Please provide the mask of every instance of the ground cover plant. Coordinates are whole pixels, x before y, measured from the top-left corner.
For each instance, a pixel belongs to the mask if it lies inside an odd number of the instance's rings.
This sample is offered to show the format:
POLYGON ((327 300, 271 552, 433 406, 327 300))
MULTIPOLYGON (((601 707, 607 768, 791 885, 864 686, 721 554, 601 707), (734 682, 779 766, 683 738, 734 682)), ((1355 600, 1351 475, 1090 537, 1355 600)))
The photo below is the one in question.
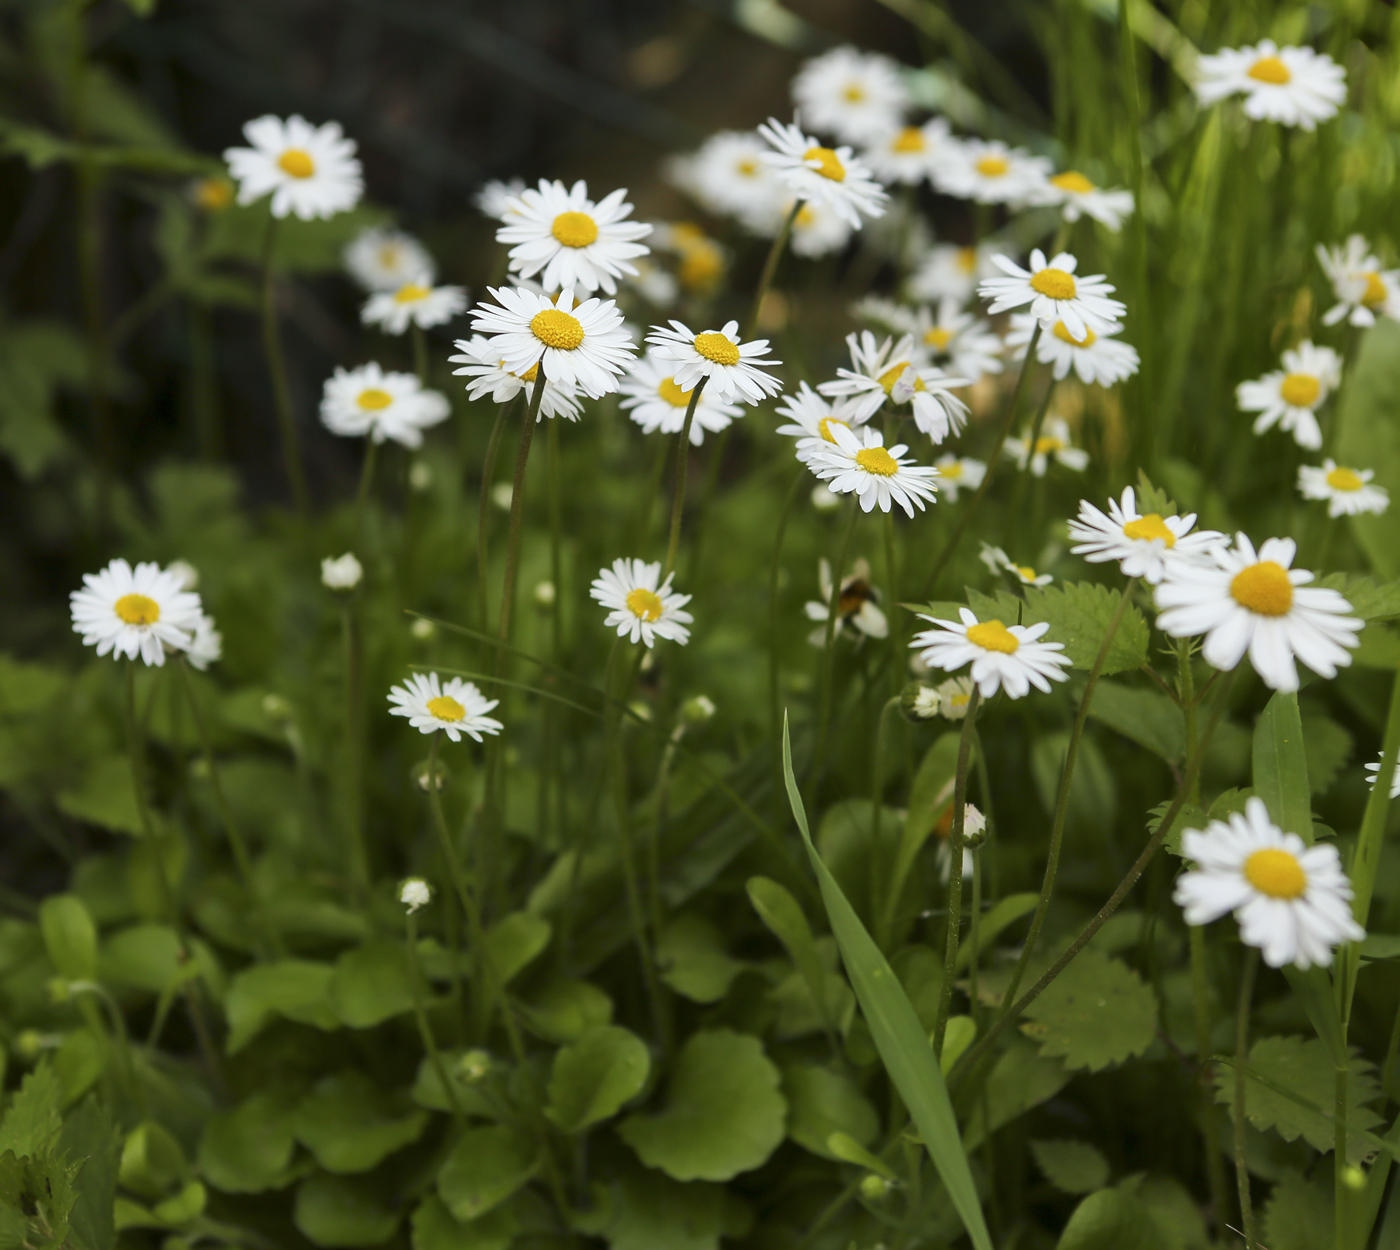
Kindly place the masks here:
POLYGON ((256 116, 221 154, 184 144, 104 59, 100 34, 149 10, 31 0, 6 7, 0 144, 34 186, 60 170, 74 209, 82 325, 6 312, 0 324, 0 439, 11 500, 61 570, 0 659, 0 777, 6 825, 33 863, 0 894, 0 1239, 5 1247, 412 1246, 413 1250, 1012 1247, 1308 1250, 1398 1246, 1400 868, 1390 807, 1400 784, 1400 323, 1400 269, 1390 269, 1400 62, 1393 11, 1382 5, 1059 3, 1032 11, 1053 86, 1048 114, 936 5, 889 2, 927 41, 926 66, 839 44, 799 62, 788 112, 673 153, 632 189, 546 176, 480 186, 474 203, 494 234, 469 292, 367 187, 354 134, 330 117, 256 116), (193 455, 153 458, 118 437, 149 394, 134 341, 175 324, 193 455), (311 280, 356 290, 361 322, 326 332, 339 351, 312 404, 284 347, 286 312, 311 280), (103 211, 131 203, 151 284, 115 318, 102 301, 103 211), (253 503, 219 448, 254 408, 275 418, 276 499, 253 503), (303 449, 313 421, 354 449, 357 485, 308 480, 303 449), (258 336, 257 377, 219 381, 233 323, 258 336))

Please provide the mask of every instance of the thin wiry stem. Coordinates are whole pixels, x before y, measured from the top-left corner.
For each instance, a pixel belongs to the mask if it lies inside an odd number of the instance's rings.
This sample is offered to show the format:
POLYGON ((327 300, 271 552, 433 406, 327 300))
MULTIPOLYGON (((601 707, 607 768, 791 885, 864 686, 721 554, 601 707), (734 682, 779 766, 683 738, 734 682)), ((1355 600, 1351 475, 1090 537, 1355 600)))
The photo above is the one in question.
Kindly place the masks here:
POLYGON ((488 548, 490 496, 494 478, 499 446, 507 416, 517 401, 513 398, 500 404, 486 447, 479 501, 476 552, 478 591, 481 622, 484 630, 489 629, 488 548))
POLYGON ((789 239, 793 225, 804 205, 804 200, 798 199, 794 203, 771 246, 756 290, 749 317, 743 331, 743 338, 751 339, 757 329, 763 302, 774 278, 779 261, 789 239))
POLYGON ((1246 1115, 1248 1044, 1250 1012, 1259 958, 1259 951, 1252 947, 1247 950, 1241 981, 1236 1022, 1236 1047, 1234 1121, 1234 1153, 1242 1223, 1246 1241, 1246 1250, 1257 1250, 1257 1245, 1246 1151, 1247 1120, 1246 1115))
POLYGON ((661 576, 663 581, 673 571, 677 552, 686 492, 691 430, 697 406, 708 379, 701 377, 692 390, 683 425, 677 439, 677 452, 676 481, 668 544, 665 562, 661 576))
POLYGON ((426 1013, 424 998, 424 983, 418 953, 416 917, 410 910, 406 915, 406 940, 415 1017, 420 1036, 435 1073, 445 1092, 455 1118, 460 1120, 463 1114, 454 1084, 450 1080, 426 1013))
POLYGON ((277 318, 275 273, 273 262, 277 232, 277 218, 269 214, 262 255, 262 326, 264 349, 272 385, 275 411, 277 417, 286 471, 297 511, 304 516, 308 512, 309 500, 277 318))

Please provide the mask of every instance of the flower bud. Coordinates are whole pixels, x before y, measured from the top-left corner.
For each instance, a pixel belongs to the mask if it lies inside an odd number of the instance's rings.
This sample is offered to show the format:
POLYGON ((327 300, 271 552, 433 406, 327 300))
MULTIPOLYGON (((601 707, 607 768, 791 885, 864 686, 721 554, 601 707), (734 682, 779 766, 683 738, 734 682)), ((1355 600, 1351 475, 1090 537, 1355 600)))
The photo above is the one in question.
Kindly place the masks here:
POLYGON ((688 726, 697 726, 703 724, 714 716, 716 709, 715 705, 711 699, 702 694, 691 697, 684 702, 680 710, 680 720, 688 726))
POLYGON ((487 1051, 480 1049, 472 1049, 464 1053, 457 1061, 457 1075, 464 1083, 475 1084, 483 1080, 489 1073, 493 1065, 491 1056, 487 1051))
POLYGON ((321 578, 323 585, 329 589, 340 592, 348 592, 354 590, 363 577, 363 568, 353 553, 345 553, 339 557, 323 559, 321 563, 321 578))
POLYGON ((402 882, 399 892, 399 900, 410 915, 429 903, 433 894, 427 882, 420 878, 409 878, 402 882))
POLYGON ((869 1201, 876 1202, 884 1200, 894 1187, 893 1181, 874 1173, 867 1173, 861 1180, 859 1186, 862 1197, 869 1201))
POLYGON ((941 703, 941 697, 937 689, 924 683, 912 682, 907 684, 901 696, 900 709, 903 715, 910 721, 918 722, 931 719, 938 714, 941 703))

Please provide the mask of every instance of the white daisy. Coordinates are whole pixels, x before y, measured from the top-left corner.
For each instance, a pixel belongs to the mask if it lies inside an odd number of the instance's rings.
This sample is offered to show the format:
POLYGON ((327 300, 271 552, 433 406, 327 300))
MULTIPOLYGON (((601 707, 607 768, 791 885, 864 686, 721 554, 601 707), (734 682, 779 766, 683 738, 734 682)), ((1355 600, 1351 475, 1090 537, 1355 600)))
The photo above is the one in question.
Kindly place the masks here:
POLYGON ((402 882, 399 893, 399 901, 405 908, 408 914, 412 915, 431 901, 432 893, 428 883, 420 878, 410 878, 402 882))
POLYGON ((878 178, 887 183, 917 184, 926 178, 931 178, 936 165, 945 154, 950 140, 950 126, 941 118, 933 118, 919 126, 894 127, 870 139, 862 154, 864 160, 878 178))
POLYGON ((326 588, 339 592, 348 592, 354 590, 363 577, 363 568, 353 553, 347 552, 341 556, 324 558, 321 563, 321 582, 326 588))
POLYGON ((917 349, 932 363, 954 374, 968 378, 971 385, 985 375, 1000 373, 1004 367, 1000 356, 1004 346, 1001 340, 992 330, 988 322, 960 308, 958 301, 945 296, 939 303, 936 311, 926 305, 913 311, 908 329, 914 338, 917 349))
POLYGON ((1228 541, 1223 533, 1211 530, 1192 531, 1197 515, 1174 516, 1156 513, 1142 514, 1137 510, 1134 487, 1125 487, 1120 500, 1109 498, 1107 515, 1087 500, 1081 500, 1078 517, 1068 522, 1069 536, 1076 544, 1070 551, 1092 563, 1117 561, 1126 577, 1140 577, 1154 586, 1162 581, 1170 564, 1178 560, 1208 560, 1213 546, 1228 541))
POLYGON ((1322 318, 1324 325, 1333 325, 1345 318, 1353 326, 1370 326, 1378 313, 1393 317, 1400 316, 1400 270, 1384 270, 1363 236, 1353 233, 1343 246, 1329 248, 1319 243, 1315 253, 1333 288, 1337 302, 1322 318))
MULTIPOLYGON (((1368 776, 1369 787, 1373 790, 1379 779, 1380 769, 1383 762, 1383 753, 1376 761, 1365 764, 1364 769, 1368 776)), ((1400 759, 1398 759, 1391 781, 1390 798, 1400 797, 1400 759)))
POLYGON ((1079 171, 1066 171, 1047 178, 1037 197, 1037 202, 1057 206, 1066 221, 1073 222, 1086 215, 1116 233, 1120 230, 1123 220, 1134 212, 1134 198, 1131 191, 1123 189, 1105 189, 1097 186, 1079 171))
POLYGON ((1007 276, 988 279, 979 285, 979 295, 992 301, 989 311, 993 314, 1030 304, 1030 313, 1047 329, 1062 320, 1068 333, 1078 339, 1084 339, 1086 328, 1098 333, 1111 332, 1126 310, 1124 303, 1108 297, 1116 288, 1103 281, 1103 275, 1076 276, 1077 260, 1072 254, 1061 252, 1048 261, 1038 248, 1031 252, 1029 270, 1023 269, 1005 256, 997 255, 992 260, 1007 276))
POLYGON ((951 721, 966 719, 974 687, 973 678, 969 675, 950 677, 936 688, 939 698, 939 714, 951 721))
POLYGON ((211 617, 201 611, 195 623, 192 635, 183 651, 190 664, 199 671, 206 671, 209 665, 222 659, 222 636, 211 617))
POLYGON ((435 264, 430 254, 416 239, 402 231, 392 228, 374 227, 362 231, 345 249, 344 262, 353 279, 369 292, 393 292, 416 280, 430 287, 435 279, 435 264))
MULTIPOLYGON (((1065 378, 1072 368, 1083 383, 1111 386, 1137 373, 1140 362, 1136 349, 1114 337, 1122 331, 1119 325, 1097 333, 1087 327, 1083 336, 1076 338, 1071 336, 1063 321, 1057 319, 1047 334, 1044 330, 1037 341, 1037 358, 1041 363, 1053 366, 1053 376, 1058 380, 1065 378)), ((1009 349, 1020 349, 1028 344, 1038 320, 1029 314, 1013 314, 1005 345, 1009 349)))
MULTIPOLYGON (((646 433, 676 434, 682 430, 687 410, 694 388, 683 389, 675 383, 675 363, 649 352, 638 360, 619 385, 620 405, 646 433)), ((707 387, 698 398, 689 434, 691 445, 701 446, 706 432, 716 433, 726 428, 745 411, 741 405, 723 401, 707 387)))
POLYGON ((791 423, 777 428, 776 432, 796 438, 795 451, 797 459, 805 464, 810 463, 814 455, 825 445, 834 445, 833 425, 850 428, 851 422, 837 415, 837 409, 829 400, 812 389, 806 381, 801 381, 797 392, 787 394, 777 408, 777 415, 791 419, 791 423))
POLYGON ((839 46, 805 63, 791 82, 793 102, 805 122, 820 133, 833 135, 841 142, 857 144, 898 126, 911 101, 899 74, 899 66, 889 58, 847 46, 839 46))
POLYGON ((674 574, 668 574, 664 582, 660 582, 661 562, 648 563, 639 559, 618 558, 610 568, 602 569, 591 585, 590 596, 610 610, 604 623, 607 628, 615 627, 619 637, 626 636, 634 644, 640 640, 648 648, 654 647, 657 638, 674 641, 682 645, 688 642, 692 615, 682 610, 692 597, 675 593, 671 588, 674 574))
POLYGON ((1006 441, 1005 452, 1015 460, 1019 469, 1023 471, 1028 467, 1035 477, 1044 477, 1051 459, 1074 472, 1082 472, 1089 464, 1088 452, 1073 446, 1071 433, 1067 421, 1057 416, 1050 416, 1043 422, 1041 435, 1036 439, 1034 448, 1030 448, 1030 433, 1010 438, 1006 441))
MULTIPOLYGON (((850 223, 829 204, 816 201, 804 202, 792 222, 789 247, 793 254, 813 259, 839 251, 846 247, 853 233, 850 223)), ((777 234, 780 223, 773 229, 758 232, 769 237, 777 234)), ((791 207, 790 203, 780 216, 784 220, 791 207)))
POLYGON ((345 138, 339 123, 330 122, 316 128, 298 114, 284 120, 268 115, 247 122, 242 130, 251 147, 227 149, 223 154, 233 178, 239 183, 238 202, 247 205, 271 193, 271 214, 278 219, 292 214, 303 220, 329 217, 357 206, 363 191, 363 176, 354 141, 345 138))
MULTIPOLYGON (((941 883, 946 886, 951 876, 951 838, 954 814, 954 806, 952 800, 952 782, 948 786, 948 802, 945 810, 934 826, 933 835, 936 842, 935 861, 941 883)), ((964 838, 969 839, 981 834, 986 830, 986 818, 974 804, 964 803, 964 838)), ((975 870, 975 859, 971 849, 964 844, 962 855, 962 878, 965 883, 971 880, 975 870)))
MULTIPOLYGON (((888 624, 885 614, 878 605, 878 593, 871 582, 868 562, 861 558, 856 560, 851 573, 843 577, 837 599, 835 635, 850 633, 861 636, 882 639, 888 636, 888 624)), ((831 566, 823 557, 818 566, 819 600, 805 602, 804 610, 809 619, 820 624, 809 636, 809 644, 819 647, 824 646, 826 629, 832 592, 831 566)))
POLYGON ((674 383, 689 391, 702 377, 707 379, 706 390, 719 400, 731 402, 737 399, 749 404, 756 404, 782 390, 782 382, 761 370, 783 363, 768 357, 768 340, 740 341, 738 321, 730 320, 719 331, 706 330, 696 334, 679 321, 670 320, 670 328, 653 325, 645 340, 657 359, 679 363, 674 372, 674 383))
POLYGON ((81 635, 84 645, 95 646, 99 656, 140 658, 148 665, 163 666, 167 647, 176 652, 186 649, 203 614, 199 594, 184 590, 180 574, 161 569, 156 563, 140 563, 133 569, 124 558, 112 560, 100 573, 83 575, 84 588, 70 594, 71 616, 74 630, 81 635))
POLYGON ((1038 199, 1043 191, 1053 165, 1047 158, 1034 156, 1022 149, 1010 147, 999 140, 973 140, 947 142, 940 161, 933 172, 933 185, 944 194, 981 203, 1019 205, 1038 199))
POLYGON ((932 247, 917 263, 906 285, 909 296, 919 301, 935 302, 948 298, 961 305, 971 299, 979 281, 998 275, 999 271, 993 263, 993 256, 1006 249, 985 243, 975 247, 961 247, 950 244, 939 244, 932 247))
POLYGON ((422 445, 422 431, 445 420, 451 411, 446 398, 438 392, 425 389, 414 374, 385 371, 375 362, 350 370, 338 367, 332 377, 325 381, 320 407, 321 422, 333 433, 348 437, 369 436, 376 444, 391 440, 411 448, 422 445))
POLYGON ((1352 606, 1336 590, 1306 585, 1315 578, 1311 572, 1289 569, 1297 550, 1293 539, 1269 539, 1256 551, 1249 539, 1240 532, 1233 550, 1217 544, 1208 562, 1173 561, 1167 568, 1165 580, 1156 588, 1157 626, 1174 638, 1207 635, 1201 652, 1208 663, 1220 670, 1233 670, 1248 651, 1252 665, 1270 689, 1289 691, 1299 688, 1295 657, 1324 678, 1334 678, 1339 667, 1348 666, 1363 622, 1349 615, 1352 606))
MULTIPOLYGON (((527 407, 533 402, 534 385, 538 377, 538 364, 520 375, 510 372, 495 354, 489 340, 477 334, 471 340, 455 340, 459 353, 448 357, 449 363, 462 364, 462 368, 453 370, 454 376, 466 376, 472 379, 467 385, 469 399, 476 399, 489 394, 494 403, 504 403, 513 399, 524 389, 527 407)), ((547 377, 536 420, 561 417, 576 422, 581 414, 581 406, 573 387, 563 385, 547 377)))
POLYGON ((1313 130, 1317 122, 1332 118, 1346 100, 1345 72, 1332 58, 1306 47, 1278 47, 1268 38, 1257 45, 1202 56, 1197 60, 1195 90, 1200 104, 1209 106, 1233 94, 1245 94, 1244 111, 1247 117, 1313 130))
POLYGON ((1340 382, 1341 358, 1334 350, 1305 341, 1282 354, 1283 369, 1267 374, 1256 380, 1240 383, 1236 390, 1237 404, 1242 411, 1259 413, 1253 425, 1254 433, 1261 434, 1277 424, 1282 431, 1291 433, 1298 445, 1311 450, 1321 448, 1322 436, 1315 413, 1340 382))
POLYGON ((946 454, 934 462, 939 474, 939 486, 947 503, 955 503, 963 489, 974 491, 982 484, 987 468, 986 463, 973 459, 946 454))
POLYGON ((1065 681, 1069 659, 1063 655, 1063 644, 1039 641, 1050 628, 1049 623, 1007 626, 995 618, 982 623, 970 609, 959 608, 961 624, 919 614, 939 628, 919 632, 910 643, 927 665, 952 671, 972 662, 970 677, 987 699, 1003 688, 1011 699, 1025 696, 1032 685, 1043 692, 1050 692, 1050 681, 1065 681))
POLYGON ((392 291, 381 291, 370 296, 362 310, 361 319, 365 325, 376 325, 387 334, 400 335, 406 332, 410 324, 426 329, 445 323, 466 309, 468 302, 465 288, 451 285, 433 286, 429 275, 424 272, 392 291))
POLYGON ((1020 585, 1040 587, 1052 583, 1054 579, 1051 574, 1038 574, 1033 567, 1019 565, 1012 561, 1004 550, 982 541, 979 558, 993 573, 1006 572, 1020 585))
POLYGON ((901 696, 901 710, 905 716, 912 720, 919 721, 931 720, 939 714, 941 699, 936 687, 915 681, 906 686, 901 696))
POLYGON ((971 384, 969 379, 944 375, 939 369, 922 363, 911 336, 880 341, 869 330, 847 336, 846 342, 851 355, 852 369, 840 368, 836 379, 819 384, 820 393, 841 400, 840 416, 853 423, 866 423, 889 401, 897 405, 911 402, 917 427, 938 443, 964 426, 968 407, 952 393, 952 388, 971 384))
POLYGON ((1356 515, 1368 513, 1381 514, 1387 510, 1389 501, 1388 491, 1384 487, 1369 485, 1375 471, 1356 469, 1338 465, 1328 457, 1322 466, 1300 466, 1298 476, 1298 489, 1305 499, 1328 501, 1329 516, 1356 515))
POLYGON ((441 682, 438 673, 412 674, 402 686, 393 686, 389 692, 390 714, 407 717, 411 726, 426 734, 442 730, 452 742, 458 742, 463 733, 479 743, 487 736, 499 735, 504 724, 487 714, 498 705, 499 700, 486 699, 476 685, 457 676, 441 682))
POLYGON ((735 217, 752 230, 755 222, 766 222, 781 211, 782 204, 790 198, 766 159, 767 145, 756 131, 723 131, 710 136, 694 154, 672 160, 667 170, 670 180, 712 213, 735 217))
POLYGON ((517 200, 526 189, 525 181, 517 177, 508 181, 492 180, 485 183, 473 197, 473 204, 484 216, 502 222, 509 222, 515 219, 516 213, 511 202, 517 200))
POLYGON ((862 217, 880 217, 885 211, 887 194, 849 147, 827 148, 805 135, 799 127, 770 118, 758 131, 772 147, 764 156, 790 192, 802 200, 827 205, 856 229, 860 229, 862 217))
POLYGON ((594 297, 575 305, 572 289, 564 288, 555 300, 520 286, 489 289, 499 306, 479 305, 472 310, 473 328, 489 335, 490 349, 509 371, 522 376, 542 361, 546 379, 573 387, 595 399, 616 389, 616 378, 627 369, 636 350, 615 302, 594 297))
POLYGON ((1265 803, 1257 797, 1249 798, 1244 813, 1232 813, 1227 821, 1210 821, 1205 830, 1187 829, 1182 836, 1182 852, 1198 866, 1179 877, 1173 894, 1188 924, 1203 925, 1233 911, 1244 943, 1261 950, 1265 963, 1276 968, 1292 964, 1302 969, 1331 965, 1333 946, 1364 939, 1366 933, 1353 917, 1350 901, 1354 894, 1334 843, 1321 841, 1309 847, 1297 833, 1284 832, 1270 820, 1265 803))
POLYGON ((902 458, 908 447, 900 443, 885 449, 881 432, 865 425, 854 429, 834 423, 827 429, 835 440, 833 444, 814 448, 807 465, 837 494, 856 493, 863 511, 870 512, 877 506, 887 513, 895 502, 912 518, 916 508, 923 511, 926 501, 935 499, 937 470, 930 466, 920 466, 902 458))

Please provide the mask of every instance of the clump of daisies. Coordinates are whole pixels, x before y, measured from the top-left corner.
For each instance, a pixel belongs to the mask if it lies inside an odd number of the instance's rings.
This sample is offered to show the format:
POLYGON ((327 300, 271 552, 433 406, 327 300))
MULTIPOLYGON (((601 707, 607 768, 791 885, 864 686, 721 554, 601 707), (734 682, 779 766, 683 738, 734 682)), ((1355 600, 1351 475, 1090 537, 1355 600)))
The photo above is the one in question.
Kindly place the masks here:
POLYGON ((1371 326, 1379 313, 1393 318, 1400 316, 1400 269, 1385 270, 1362 235, 1352 234, 1344 245, 1330 248, 1319 243, 1316 252, 1319 262, 1331 284, 1336 302, 1322 317, 1323 325, 1334 325, 1344 319, 1353 326, 1371 326))
POLYGON ((852 367, 838 369, 836 379, 819 384, 819 393, 840 401, 840 415, 853 425, 868 422, 887 402, 896 406, 910 405, 916 427, 938 444, 961 429, 967 417, 967 405, 953 393, 954 389, 969 385, 972 379, 945 374, 917 350, 912 335, 880 341, 869 330, 846 337, 852 367))
POLYGON ((414 280, 426 280, 430 286, 435 279, 436 268, 432 257, 419 241, 402 231, 393 228, 373 227, 360 232, 344 252, 344 262, 352 278, 369 293, 395 292, 414 280))
POLYGON ((835 494, 854 494, 863 512, 871 512, 877 507, 885 513, 897 504, 911 518, 935 499, 937 470, 931 466, 921 466, 905 456, 909 448, 902 443, 885 448, 882 433, 868 426, 851 427, 834 422, 828 426, 831 441, 812 445, 806 464, 835 494))
POLYGON ((993 314, 1029 305, 1029 314, 1048 330, 1061 323, 1073 341, 1086 340, 1088 330, 1098 334, 1113 333, 1126 310, 1124 303, 1111 297, 1115 288, 1104 280, 1103 275, 1077 276, 1078 260, 1071 253, 1061 252, 1048 259, 1038 248, 1030 254, 1029 269, 1025 269, 1003 255, 993 256, 993 262, 1006 276, 989 278, 981 283, 978 293, 991 301, 989 311, 993 314))
POLYGON ((1052 459, 1061 466, 1075 472, 1083 472, 1089 464, 1088 452, 1073 445, 1073 436, 1067 421, 1057 416, 1050 416, 1043 423, 1041 431, 1032 441, 1032 431, 1007 439, 1004 453, 1014 459, 1019 470, 1025 471, 1028 467, 1034 477, 1044 477, 1052 459))
MULTIPOLYGON (((448 362, 462 366, 453 370, 454 376, 464 376, 470 379, 467 384, 468 398, 477 399, 487 395, 498 404, 512 401, 524 391, 528 407, 533 404, 533 394, 539 372, 538 363, 521 373, 512 372, 498 356, 490 340, 479 334, 468 340, 456 340, 457 354, 448 357, 448 362)), ((537 420, 559 417, 576 422, 582 411, 576 387, 547 377, 537 411, 537 420)))
POLYGON ((687 393, 703 382, 707 393, 722 401, 756 404, 781 391, 783 383, 765 371, 783 363, 769 356, 768 340, 741 340, 738 321, 729 321, 718 330, 709 329, 696 333, 683 323, 673 320, 666 326, 651 326, 646 342, 656 360, 673 366, 672 382, 687 393))
MULTIPOLYGON (((694 384, 685 389, 676 382, 677 364, 650 350, 636 361, 619 385, 620 405, 646 433, 676 434, 681 432, 694 392, 694 384)), ((740 404, 725 401, 717 388, 703 390, 696 400, 689 436, 690 443, 700 447, 707 432, 716 433, 725 429, 745 411, 740 404)))
POLYGON ((447 285, 435 286, 430 271, 424 269, 395 289, 378 291, 370 296, 363 308, 361 318, 364 324, 376 326, 384 332, 393 335, 403 335, 411 325, 423 330, 447 323, 467 307, 467 291, 459 286, 447 285))
POLYGON ((1181 516, 1139 512, 1134 488, 1126 487, 1119 500, 1109 499, 1107 514, 1085 499, 1080 502, 1078 517, 1068 523, 1073 553, 1092 563, 1117 562, 1124 576, 1142 578, 1151 585, 1158 585, 1167 574, 1168 566, 1176 561, 1207 561, 1214 547, 1228 541, 1224 534, 1210 530, 1194 530, 1196 517, 1194 513, 1181 516))

